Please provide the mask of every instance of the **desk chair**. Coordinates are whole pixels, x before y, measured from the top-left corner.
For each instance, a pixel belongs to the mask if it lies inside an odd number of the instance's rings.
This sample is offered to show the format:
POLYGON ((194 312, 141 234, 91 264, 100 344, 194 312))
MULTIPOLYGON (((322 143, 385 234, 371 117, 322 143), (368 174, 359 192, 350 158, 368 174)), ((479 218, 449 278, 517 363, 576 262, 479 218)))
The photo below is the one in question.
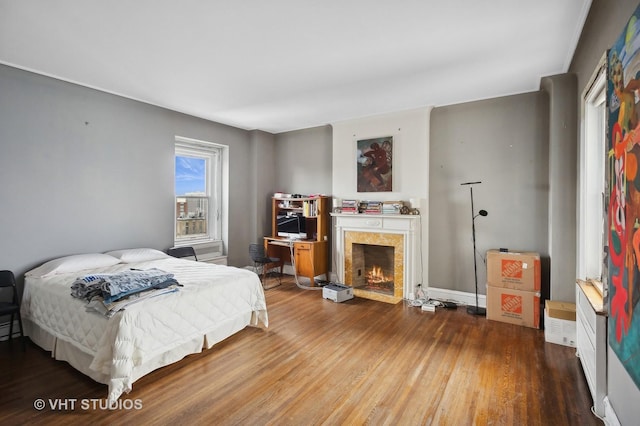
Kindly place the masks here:
MULTIPOLYGON (((250 257, 254 264, 254 271, 261 276, 261 283, 265 289, 267 275, 271 271, 278 268, 281 268, 280 258, 267 256, 263 245, 252 243, 249 247, 249 251, 250 257)), ((281 285, 281 271, 278 275, 278 285, 281 285)))
POLYGON ((167 254, 173 257, 179 258, 192 257, 196 261, 198 260, 194 248, 189 246, 183 247, 174 247, 167 250, 167 254))
POLYGON ((22 343, 23 350, 25 350, 25 346, 22 321, 21 322, 20 308, 20 304, 18 300, 18 295, 14 273, 8 270, 2 270, 0 273, 0 290, 4 288, 11 288, 12 292, 12 297, 10 302, 0 302, 0 317, 7 315, 10 315, 9 331, 8 340, 12 340, 13 334, 13 328, 14 316, 17 316, 20 332, 20 336, 22 343))

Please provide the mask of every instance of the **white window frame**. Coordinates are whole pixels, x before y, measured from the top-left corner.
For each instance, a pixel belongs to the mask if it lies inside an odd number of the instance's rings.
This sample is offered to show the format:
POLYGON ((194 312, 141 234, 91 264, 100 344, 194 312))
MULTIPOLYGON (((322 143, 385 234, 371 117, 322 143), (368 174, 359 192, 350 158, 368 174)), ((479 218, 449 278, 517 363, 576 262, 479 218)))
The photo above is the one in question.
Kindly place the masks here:
MULTIPOLYGON (((175 156, 182 156, 206 159, 206 196, 208 200, 208 214, 207 233, 196 235, 177 238, 177 223, 176 200, 178 195, 174 193, 174 246, 191 245, 223 240, 223 214, 225 210, 223 202, 223 162, 225 155, 226 146, 194 139, 175 136, 175 156)), ((174 186, 175 184, 175 173, 174 175, 174 186)))
POLYGON ((582 116, 579 160, 578 211, 577 262, 577 278, 602 280, 604 255, 606 213, 604 204, 605 194, 606 148, 606 55, 605 53, 583 93, 582 102, 582 116))

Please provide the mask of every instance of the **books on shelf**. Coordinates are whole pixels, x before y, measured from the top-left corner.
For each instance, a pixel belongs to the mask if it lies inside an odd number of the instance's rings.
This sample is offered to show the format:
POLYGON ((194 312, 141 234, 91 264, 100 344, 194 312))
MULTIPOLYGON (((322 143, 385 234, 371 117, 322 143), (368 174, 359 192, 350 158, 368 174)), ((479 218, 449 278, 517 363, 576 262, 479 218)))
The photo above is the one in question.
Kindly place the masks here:
POLYGON ((317 217, 320 213, 320 203, 323 197, 319 196, 289 196, 291 194, 275 193, 273 199, 276 204, 277 202, 277 207, 283 209, 300 214, 305 217, 317 217), (283 197, 275 196, 277 195, 283 195, 283 197))
POLYGON ((303 216, 308 217, 313 217, 318 215, 318 205, 317 200, 313 199, 315 200, 309 200, 303 201, 302 210, 303 208, 303 216))

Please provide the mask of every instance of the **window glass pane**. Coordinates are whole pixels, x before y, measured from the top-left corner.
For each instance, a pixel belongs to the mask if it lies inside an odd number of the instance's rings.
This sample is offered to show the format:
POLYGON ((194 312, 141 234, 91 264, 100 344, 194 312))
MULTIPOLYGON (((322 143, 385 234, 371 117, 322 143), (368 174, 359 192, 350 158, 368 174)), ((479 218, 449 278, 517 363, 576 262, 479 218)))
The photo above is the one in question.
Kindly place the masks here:
POLYGON ((202 158, 189 157, 176 155, 175 160, 175 193, 177 196, 194 195, 206 195, 207 186, 206 185, 206 159, 202 158))
POLYGON ((177 155, 175 157, 175 181, 176 203, 176 240, 187 238, 208 237, 208 221, 209 217, 208 200, 206 191, 207 187, 206 181, 207 177, 206 170, 206 159, 202 158, 177 155))
POLYGON ((208 219, 209 215, 208 208, 208 198, 202 197, 187 196, 185 197, 176 197, 176 239, 200 237, 205 237, 208 233, 208 219))

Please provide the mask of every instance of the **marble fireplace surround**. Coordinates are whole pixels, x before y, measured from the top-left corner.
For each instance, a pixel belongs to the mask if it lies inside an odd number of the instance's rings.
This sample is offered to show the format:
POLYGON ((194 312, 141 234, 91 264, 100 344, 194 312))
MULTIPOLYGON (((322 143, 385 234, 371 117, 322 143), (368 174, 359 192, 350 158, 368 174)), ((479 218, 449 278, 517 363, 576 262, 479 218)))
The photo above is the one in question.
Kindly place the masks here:
POLYGON ((353 264, 352 260, 353 244, 369 244, 394 247, 394 289, 392 295, 354 289, 354 296, 362 297, 389 303, 397 303, 404 299, 411 298, 415 290, 416 274, 419 263, 418 236, 420 235, 420 225, 419 216, 407 215, 381 215, 347 214, 333 213, 335 230, 336 251, 335 255, 340 281, 347 285, 351 285, 353 273, 353 264))

